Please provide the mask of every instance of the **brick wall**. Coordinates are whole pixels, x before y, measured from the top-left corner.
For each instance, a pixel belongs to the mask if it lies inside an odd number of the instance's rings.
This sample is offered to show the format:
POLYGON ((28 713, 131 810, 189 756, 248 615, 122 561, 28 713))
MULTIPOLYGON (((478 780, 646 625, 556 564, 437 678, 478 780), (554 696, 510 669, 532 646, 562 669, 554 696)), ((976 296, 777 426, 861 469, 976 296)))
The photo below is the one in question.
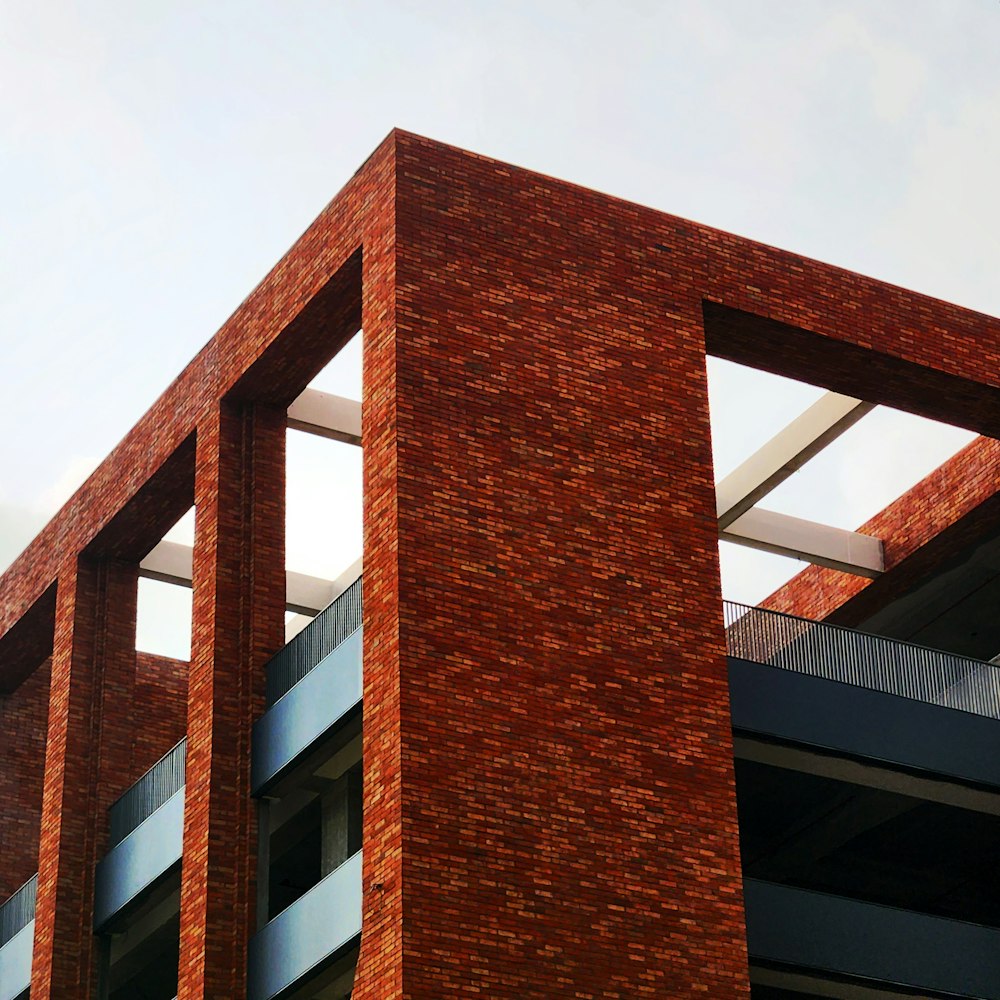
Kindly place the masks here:
POLYGON ((0 732, 3 742, 2 765, 0 769, 0 842, 3 846, 0 868, 0 903, 37 871, 38 840, 42 801, 42 788, 51 661, 47 660, 11 693, 0 697, 0 732))
POLYGON ((107 844, 107 810, 116 796, 116 785, 131 766, 135 710, 135 621, 137 590, 137 565, 115 561, 67 558, 59 578, 51 677, 38 860, 38 893, 35 916, 31 992, 33 997, 85 998, 97 985, 97 954, 92 929, 94 869, 107 844))
MULTIPOLYGON (((0 841, 3 845, 3 863, 0 867, 0 902, 37 871, 51 660, 47 660, 10 694, 0 697, 0 730, 4 737, 3 765, 0 769, 0 841)), ((187 663, 140 652, 137 667, 136 701, 143 714, 143 724, 132 729, 133 749, 129 767, 116 783, 121 792, 183 736, 186 713, 187 663)))
POLYGON ((188 663, 140 651, 137 655, 137 675, 135 699, 138 711, 142 713, 143 724, 134 730, 131 784, 182 738, 186 733, 188 663))
POLYGON ((285 600, 285 414, 283 408, 226 403, 199 428, 196 474, 196 521, 193 572, 192 652, 187 689, 187 745, 183 854, 181 874, 179 996, 187 1000, 246 995, 247 944, 256 926, 256 805, 250 797, 251 726, 264 709, 264 663, 283 644, 285 600))

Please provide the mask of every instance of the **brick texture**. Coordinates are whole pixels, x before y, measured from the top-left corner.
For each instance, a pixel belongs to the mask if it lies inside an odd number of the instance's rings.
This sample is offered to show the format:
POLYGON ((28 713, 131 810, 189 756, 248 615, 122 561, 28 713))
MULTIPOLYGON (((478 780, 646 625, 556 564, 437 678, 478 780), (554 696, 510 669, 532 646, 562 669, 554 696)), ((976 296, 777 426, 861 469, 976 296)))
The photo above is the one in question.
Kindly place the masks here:
POLYGON ((138 711, 142 713, 143 725, 133 730, 132 758, 128 786, 136 780, 185 735, 187 716, 187 683, 188 663, 139 651, 137 658, 135 702, 138 711))
POLYGON ((106 811, 130 766, 134 713, 137 565, 82 559, 66 566, 59 578, 46 745, 31 992, 35 1000, 89 998, 96 986, 97 964, 92 924, 94 869, 107 841, 106 811))
POLYGON ((690 262, 668 270, 669 253, 637 240, 648 214, 476 158, 406 142, 397 149, 395 329, 365 319, 365 397, 395 401, 366 415, 366 776, 384 793, 391 772, 394 795, 366 800, 367 913, 402 909, 401 945, 386 953, 378 936, 365 936, 356 998, 468 996, 519 997, 747 996, 746 969, 725 668, 719 624, 719 592, 701 310, 690 262), (380 576, 396 559, 399 606, 392 607, 380 576))
POLYGON ((363 925, 362 950, 352 996, 395 998, 405 996, 402 956, 404 928, 404 902, 400 887, 402 855, 401 830, 404 793, 400 742, 401 707, 397 665, 400 651, 398 551, 397 441, 398 432, 395 351, 395 304, 396 264, 394 179, 396 166, 394 145, 381 167, 381 211, 369 221, 365 237, 363 276, 363 326, 364 330, 363 423, 364 561, 364 700, 363 755, 364 781, 363 856, 363 925))
POLYGON ((256 813, 250 798, 250 733, 252 722, 263 711, 264 663, 283 644, 285 597, 284 546, 285 488, 285 413, 281 409, 223 402, 215 418, 199 427, 195 489, 196 517, 192 650, 188 689, 188 740, 181 897, 180 1000, 245 995, 246 946, 252 932, 256 903, 256 813))
MULTIPOLYGON (((14 690, 0 700, 0 730, 4 735, 5 746, 4 765, 0 772, 0 799, 6 805, 0 813, 0 843, 4 844, 3 865, 0 874, 0 902, 38 871, 38 853, 49 702, 51 659, 47 660, 14 690)), ((114 796, 121 793, 183 736, 186 728, 187 663, 145 653, 137 653, 135 704, 142 715, 144 725, 131 728, 132 749, 126 769, 111 779, 111 791, 114 796)))

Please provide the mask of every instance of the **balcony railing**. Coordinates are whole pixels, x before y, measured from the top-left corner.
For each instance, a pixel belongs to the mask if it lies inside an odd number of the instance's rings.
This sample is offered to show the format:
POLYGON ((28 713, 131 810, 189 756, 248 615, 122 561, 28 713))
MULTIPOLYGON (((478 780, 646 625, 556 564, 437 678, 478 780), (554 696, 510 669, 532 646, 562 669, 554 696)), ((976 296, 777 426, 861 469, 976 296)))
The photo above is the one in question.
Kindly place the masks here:
POLYGON ((727 651, 731 656, 1000 720, 1000 666, 892 639, 727 601, 724 605, 727 651))
POLYGON ((360 577, 352 584, 270 660, 266 667, 266 703, 269 708, 323 660, 335 648, 362 625, 362 578, 360 577))
POLYGON ((247 1000, 270 1000, 288 995, 291 990, 305 986, 307 981, 318 987, 314 977, 357 944, 362 928, 362 854, 358 851, 264 926, 249 942, 247 1000))
POLYGON ((109 849, 118 844, 185 785, 186 737, 172 748, 141 777, 118 799, 109 807, 110 834, 109 849))
POLYGON ((0 948, 8 942, 34 919, 37 890, 37 873, 27 881, 8 898, 0 907, 0 948))

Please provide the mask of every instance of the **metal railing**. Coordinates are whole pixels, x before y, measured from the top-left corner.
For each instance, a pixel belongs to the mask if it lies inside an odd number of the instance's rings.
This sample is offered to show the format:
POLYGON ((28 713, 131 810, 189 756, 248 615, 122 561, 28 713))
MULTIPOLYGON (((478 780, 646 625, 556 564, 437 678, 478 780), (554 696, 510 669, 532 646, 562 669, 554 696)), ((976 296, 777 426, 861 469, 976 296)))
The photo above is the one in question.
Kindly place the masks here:
POLYGON ((119 843, 171 797, 184 786, 187 742, 186 736, 172 748, 109 807, 110 836, 109 849, 119 843))
POLYGON ((36 873, 11 895, 0 907, 0 948, 8 942, 34 919, 37 890, 37 881, 38 877, 36 873))
POLYGON ((266 705, 270 707, 313 669, 331 652, 362 624, 362 576, 354 582, 283 648, 273 656, 266 666, 266 705))
POLYGON ((863 632, 725 601, 724 612, 727 652, 732 656, 991 718, 1000 718, 1000 667, 985 662, 863 632))

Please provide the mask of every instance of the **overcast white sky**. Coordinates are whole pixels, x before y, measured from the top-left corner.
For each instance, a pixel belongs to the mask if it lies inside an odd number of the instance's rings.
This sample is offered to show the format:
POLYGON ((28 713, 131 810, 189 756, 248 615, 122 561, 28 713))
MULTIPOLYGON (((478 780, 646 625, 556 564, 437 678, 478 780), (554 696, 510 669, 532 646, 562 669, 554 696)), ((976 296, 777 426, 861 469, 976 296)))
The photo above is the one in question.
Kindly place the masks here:
MULTIPOLYGON (((1000 1, 989 0, 731 0, 466 2, 149 0, 135 3, 0 0, 0 418, 0 568, 6 565, 138 418, 388 132, 399 126, 992 313, 1000 313, 1000 57, 1000 1)), ((969 436, 877 410, 824 456, 767 499, 767 506, 853 528, 967 441, 969 436)), ((293 569, 334 575, 357 549, 359 457, 348 449, 292 435, 289 559, 293 569), (309 539, 315 513, 343 509, 342 530, 309 539)), ((711 369, 720 476, 807 404, 817 392, 716 363, 711 369)), ((795 571, 797 564, 726 547, 723 563, 728 594, 754 602, 795 571)), ((165 611, 144 619, 140 644, 183 654, 165 611)), ((360 353, 354 349, 322 387, 356 395, 360 353)))

